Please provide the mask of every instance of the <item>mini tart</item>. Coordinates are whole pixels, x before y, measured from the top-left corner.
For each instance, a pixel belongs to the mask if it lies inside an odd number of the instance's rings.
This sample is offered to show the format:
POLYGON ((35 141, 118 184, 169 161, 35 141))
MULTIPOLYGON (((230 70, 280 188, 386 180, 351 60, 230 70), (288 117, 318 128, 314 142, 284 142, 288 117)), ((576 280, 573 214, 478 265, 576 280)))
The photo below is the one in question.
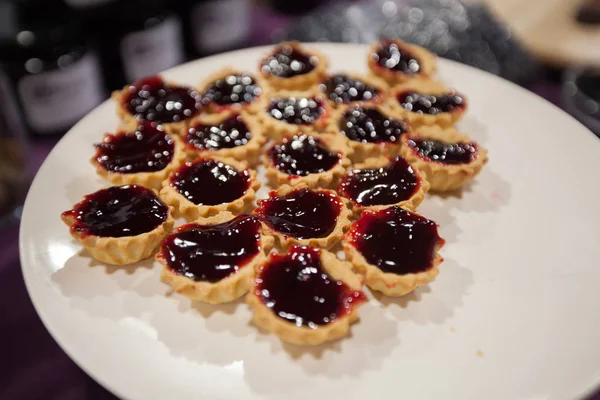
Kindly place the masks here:
POLYGON ((254 114, 263 108, 266 101, 267 93, 267 89, 266 84, 262 78, 248 72, 241 71, 232 67, 226 67, 208 76, 201 81, 199 85, 199 91, 202 95, 202 103, 205 108, 205 112, 211 114, 216 114, 229 111, 238 113, 244 111, 254 114))
POLYGON ((438 266, 444 259, 437 253, 444 244, 444 240, 439 237, 436 224, 420 215, 396 206, 376 211, 370 210, 363 212, 359 220, 353 223, 351 228, 344 237, 344 250, 347 260, 352 263, 354 270, 365 276, 367 286, 389 296, 402 296, 411 292, 418 287, 428 283, 434 279, 439 272, 438 266))
POLYGON ((251 166, 258 163, 262 147, 266 141, 263 127, 248 112, 236 113, 227 111, 222 113, 212 115, 206 114, 200 115, 191 121, 187 132, 183 138, 185 151, 190 159, 211 154, 223 157, 227 157, 242 161, 247 161, 251 166))
POLYGON ((412 133, 411 127, 405 121, 393 118, 384 106, 372 104, 357 104, 341 106, 334 111, 327 132, 346 138, 346 143, 351 148, 350 159, 354 162, 361 162, 371 157, 394 156, 399 153, 401 136, 412 133))
POLYGON ((293 246, 286 254, 271 253, 268 261, 259 267, 254 285, 246 299, 253 312, 253 320, 256 325, 277 335, 282 341, 298 345, 316 345, 346 336, 349 330, 350 324, 358 320, 358 306, 367 300, 361 289, 363 282, 362 277, 354 274, 347 262, 341 261, 333 254, 327 251, 312 247, 293 246))
POLYGON ((162 183, 171 171, 185 162, 186 157, 181 140, 175 135, 170 135, 164 132, 163 126, 147 122, 140 122, 136 129, 121 128, 114 134, 106 133, 101 143, 95 144, 96 150, 95 154, 90 161, 96 168, 98 175, 115 185, 139 185, 157 190, 162 187, 162 183))
POLYGON ((194 222, 180 227, 162 242, 161 249, 156 258, 164 267, 161 273, 161 280, 172 286, 175 291, 193 300, 199 300, 213 304, 231 302, 247 293, 251 288, 256 269, 267 261, 266 255, 273 246, 274 238, 263 235, 260 222, 254 217, 244 214, 235 217, 229 213, 223 213, 215 217, 201 218, 194 222))
POLYGON ((110 187, 85 196, 82 201, 73 206, 71 210, 63 212, 61 216, 64 223, 70 227, 71 236, 83 245, 92 257, 99 261, 109 264, 118 265, 130 264, 150 257, 156 248, 173 227, 174 221, 169 207, 163 203, 153 191, 139 186, 127 186, 110 187))
POLYGON ((134 129, 139 121, 148 121, 158 123, 164 126, 165 131, 170 134, 180 134, 186 130, 187 122, 193 117, 198 114, 202 105, 201 96, 195 89, 166 81, 158 75, 141 79, 134 83, 126 86, 120 91, 114 91, 111 96, 117 104, 117 113, 124 124, 134 129), (180 107, 166 107, 167 102, 180 104, 180 107))
POLYGON ((325 76, 328 65, 327 57, 322 53, 313 48, 307 49, 298 42, 282 42, 274 48, 274 50, 259 63, 259 70, 270 87, 276 90, 305 90, 318 84, 325 76))
POLYGON ((426 193, 429 189, 429 184, 419 171, 400 156, 392 158, 369 158, 362 164, 356 164, 354 169, 349 171, 341 180, 338 193, 349 200, 353 211, 358 216, 364 210, 380 210, 394 205, 412 210, 416 209, 424 199, 426 193))
POLYGON ((459 121, 466 111, 467 107, 467 101, 465 96, 452 89, 449 89, 439 82, 431 80, 421 79, 415 79, 394 87, 385 103, 393 115, 399 118, 406 119, 414 127, 435 125, 446 128, 452 126, 459 121))
POLYGON ((391 86, 416 78, 427 78, 435 73, 437 66, 437 58, 434 54, 419 46, 408 43, 398 39, 383 39, 372 44, 369 49, 368 56, 368 65, 372 74, 384 80, 391 86))
POLYGON ((278 187, 284 184, 292 186, 305 186, 311 188, 332 188, 336 186, 339 179, 346 171, 350 164, 349 155, 350 149, 342 137, 331 135, 310 135, 299 133, 300 134, 285 138, 281 141, 273 144, 267 149, 264 159, 267 179, 272 187, 278 187))
POLYGON ((348 72, 340 72, 326 77, 320 82, 319 87, 320 92, 327 98, 329 105, 333 108, 343 105, 359 103, 372 103, 379 104, 383 102, 386 97, 388 88, 386 83, 375 76, 371 76, 348 72))
POLYGON ((305 133, 321 133, 325 131, 328 125, 331 111, 324 97, 320 95, 316 89, 311 91, 285 91, 273 92, 265 104, 265 107, 258 112, 257 117, 264 128, 267 135, 273 140, 280 140, 284 137, 294 135, 300 130, 305 133))
POLYGON ((467 136, 450 129, 445 130, 438 128, 420 128, 416 134, 403 136, 402 140, 401 155, 425 175, 430 184, 430 191, 443 192, 455 190, 472 180, 480 172, 488 160, 488 151, 474 142, 467 136))
POLYGON ((256 172, 247 168, 247 163, 228 158, 211 155, 205 155, 183 165, 171 173, 168 179, 164 181, 160 195, 166 203, 173 207, 177 217, 181 216, 188 221, 193 221, 200 217, 209 217, 227 211, 235 215, 251 210, 256 191, 260 186, 260 181, 256 179, 256 172))
POLYGON ((343 234, 350 224, 349 218, 351 213, 344 201, 333 190, 319 189, 312 190, 305 187, 299 187, 295 188, 285 185, 274 191, 270 191, 268 199, 258 200, 258 206, 253 213, 260 218, 268 232, 277 238, 281 247, 286 248, 291 245, 302 245, 315 246, 328 249, 340 241, 343 234))

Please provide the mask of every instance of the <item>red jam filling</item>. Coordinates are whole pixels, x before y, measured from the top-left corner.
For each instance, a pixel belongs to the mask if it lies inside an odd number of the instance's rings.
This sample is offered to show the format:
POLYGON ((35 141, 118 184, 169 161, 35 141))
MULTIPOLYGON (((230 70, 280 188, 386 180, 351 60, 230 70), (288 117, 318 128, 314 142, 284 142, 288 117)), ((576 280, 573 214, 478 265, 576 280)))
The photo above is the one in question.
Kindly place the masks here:
POLYGON ((102 143, 95 145, 96 149, 95 159, 105 169, 110 172, 123 174, 145 172, 153 172, 163 170, 172 160, 175 148, 173 139, 163 131, 162 126, 143 121, 134 132, 120 132, 113 135, 107 134, 102 143))
POLYGON ((230 221, 216 225, 187 224, 179 228, 177 232, 169 236, 162 242, 160 256, 173 272, 196 281, 217 282, 235 273, 255 257, 260 252, 260 222, 254 217, 247 215, 240 215, 230 221))
POLYGON ((250 185, 250 175, 248 170, 239 171, 234 167, 212 159, 198 159, 191 163, 187 163, 174 173, 170 179, 170 184, 182 195, 191 202, 197 205, 217 205, 231 202, 243 196, 250 185))
POLYGON ((391 40, 383 40, 379 42, 378 49, 371 56, 372 60, 382 67, 393 71, 411 75, 419 74, 421 71, 421 61, 407 49, 400 46, 395 42, 391 40))
POLYGON ((342 117, 339 126, 341 133, 351 140, 366 143, 394 143, 398 141, 403 133, 407 132, 408 128, 403 122, 383 115, 380 111, 374 108, 362 108, 358 107, 349 109, 342 117))
POLYGON ((285 139, 280 143, 275 144, 268 150, 267 154, 273 166, 282 172, 292 176, 305 176, 315 173, 321 173, 330 170, 341 160, 341 153, 330 152, 324 144, 318 138, 308 135, 300 135, 285 139))
POLYGON ((221 106, 226 106, 238 104, 246 104, 251 103, 262 93, 262 89, 250 74, 245 73, 237 75, 229 75, 215 81, 205 89, 202 100, 203 104, 208 104, 212 103, 221 106))
POLYGON ((195 90, 191 88, 167 85, 160 76, 152 76, 138 81, 128 87, 128 92, 124 100, 123 105, 126 110, 140 120, 152 121, 160 123, 167 123, 178 122, 191 117, 198 112, 201 106, 201 97, 195 90))
POLYGON ((400 156, 396 156, 387 167, 371 169, 351 170, 343 179, 339 188, 340 194, 352 200, 353 202, 362 206, 369 206, 393 204, 401 202, 409 199, 415 194, 419 187, 420 183, 418 178, 410 164, 400 156))
POLYGON ((434 115, 442 113, 448 113, 465 108, 465 101, 463 97, 456 93, 450 93, 438 95, 431 95, 423 94, 412 91, 399 93, 397 96, 397 100, 403 108, 409 111, 423 114, 434 115))
POLYGON ((263 60, 261 67, 262 71, 271 75, 282 78, 290 78, 296 76, 305 74, 310 72, 314 69, 318 62, 318 58, 305 53, 289 45, 282 45, 275 49, 272 55, 263 60))
POLYGON ((453 165, 470 163, 477 158, 477 147, 475 143, 459 143, 449 144, 434 140, 429 140, 418 138, 409 138, 407 142, 408 145, 423 158, 443 164, 453 165))
POLYGON ((335 228, 342 204, 339 198, 332 193, 321 191, 312 191, 302 187, 293 191, 283 197, 279 197, 275 191, 271 192, 268 199, 260 200, 256 213, 263 221, 273 229, 283 234, 297 239, 320 238, 327 237, 335 228))
POLYGON ((63 216, 70 216, 75 218, 75 223, 71 226, 71 230, 79 232, 84 236, 89 235, 104 237, 120 237, 135 236, 152 231, 166 221, 168 214, 168 207, 150 190, 140 186, 131 185, 107 188, 85 196, 82 201, 75 205, 73 209, 63 213, 63 216))
POLYGON ((378 89, 359 80, 350 77, 344 74, 338 74, 330 77, 322 83, 320 85, 321 91, 325 93, 329 99, 337 104, 348 104, 352 102, 373 100, 379 97, 380 94, 378 89))
POLYGON ((443 245, 443 240, 439 237, 436 223, 423 217, 405 210, 396 206, 375 212, 371 211, 364 212, 359 220, 353 223, 351 229, 346 236, 347 240, 359 251, 369 264, 373 265, 386 272, 400 275, 423 272, 431 268, 435 257, 436 245, 443 245))
POLYGON ((269 115, 274 119, 296 125, 309 125, 313 124, 326 113, 325 105, 319 100, 314 98, 298 97, 284 97, 280 98, 275 98, 271 99, 268 111, 269 115))
POLYGON ((322 266, 319 249, 308 247, 293 246, 287 254, 272 254, 269 261, 263 268, 256 282, 256 294, 273 313, 279 317, 298 326, 305 326, 311 328, 326 325, 348 314, 359 304, 367 300, 363 292, 354 290, 344 283, 336 280, 328 274, 322 266))
POLYGON ((252 135, 244 121, 241 115, 233 115, 228 118, 215 125, 205 125, 198 123, 190 127, 185 138, 186 144, 192 148, 199 150, 216 150, 228 148, 232 148, 245 145, 251 140, 252 135))

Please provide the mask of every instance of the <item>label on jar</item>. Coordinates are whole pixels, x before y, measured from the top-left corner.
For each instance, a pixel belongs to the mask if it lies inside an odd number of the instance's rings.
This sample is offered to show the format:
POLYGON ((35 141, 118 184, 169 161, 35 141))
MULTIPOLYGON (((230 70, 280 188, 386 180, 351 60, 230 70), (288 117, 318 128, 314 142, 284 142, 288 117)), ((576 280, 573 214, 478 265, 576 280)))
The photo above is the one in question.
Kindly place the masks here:
POLYGON ((68 67, 26 76, 21 79, 18 84, 18 91, 26 119, 31 128, 41 134, 51 133, 60 130, 67 129, 100 103, 104 98, 98 63, 95 55, 88 53, 68 67))
POLYGON ((134 81, 146 76, 153 75, 183 62, 184 57, 181 40, 181 29, 179 21, 174 17, 169 17, 159 24, 146 30, 134 32, 127 35, 121 40, 121 56, 126 80, 130 82, 134 81))
POLYGON ((215 52, 228 49, 243 42, 245 40, 250 29, 250 8, 248 0, 220 0, 216 1, 203 2, 197 5, 192 9, 191 20, 194 44, 198 52, 215 52))

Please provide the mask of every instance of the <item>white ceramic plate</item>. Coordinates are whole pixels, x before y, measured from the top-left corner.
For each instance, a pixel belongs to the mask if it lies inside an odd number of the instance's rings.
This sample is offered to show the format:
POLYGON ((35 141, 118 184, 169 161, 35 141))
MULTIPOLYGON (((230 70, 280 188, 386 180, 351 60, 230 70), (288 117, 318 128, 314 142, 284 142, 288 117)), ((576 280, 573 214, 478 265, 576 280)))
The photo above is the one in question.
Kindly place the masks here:
MULTIPOLYGON (((86 194, 105 186, 89 163, 93 144, 117 124, 114 105, 109 101, 96 109, 73 128, 54 149, 38 173, 27 198, 20 234, 23 273, 32 301, 49 331, 63 348, 89 374, 120 397, 131 399, 310 399, 314 398, 497 399, 564 399, 584 396, 600 382, 600 211, 600 141, 574 119, 529 92, 486 73, 441 59, 439 77, 469 96, 470 110, 460 128, 490 150, 490 161, 476 181, 459 197, 428 197, 419 211, 441 224, 441 234, 447 241, 441 273, 435 282, 404 298, 375 300, 361 308, 361 321, 352 327, 351 336, 327 346, 304 350, 282 344, 276 336, 265 334, 249 324, 251 314, 243 302, 222 306, 195 304, 178 295, 168 295, 170 289, 159 281, 159 266, 150 260, 128 268, 107 267, 92 260, 71 237, 58 216, 86 194)), ((193 85, 205 75, 228 64, 254 71, 266 47, 220 55, 171 69, 165 77, 193 85)), ((331 60, 332 70, 365 70, 366 46, 318 44, 331 60)))

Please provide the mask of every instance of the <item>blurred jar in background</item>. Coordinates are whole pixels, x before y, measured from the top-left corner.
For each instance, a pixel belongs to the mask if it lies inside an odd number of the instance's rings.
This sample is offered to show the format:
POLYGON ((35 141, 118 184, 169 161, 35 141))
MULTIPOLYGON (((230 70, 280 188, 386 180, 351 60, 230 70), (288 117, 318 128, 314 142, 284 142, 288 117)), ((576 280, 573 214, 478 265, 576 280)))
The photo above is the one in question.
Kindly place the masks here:
POLYGON ((175 0, 173 5, 182 19, 187 53, 194 58, 225 51, 245 46, 248 42, 251 29, 251 9, 250 0, 175 0))
POLYGON ((5 35, 0 53, 0 68, 6 76, 26 123, 29 133, 35 136, 55 136, 63 134, 76 122, 102 101, 105 96, 96 54, 86 41, 80 24, 59 1, 49 0, 19 0, 18 5, 14 33, 5 35))
POLYGON ((64 0, 75 13, 76 18, 85 22, 88 33, 99 49, 107 88, 114 90, 145 76, 152 75, 184 62, 183 41, 180 22, 175 13, 171 12, 163 0, 64 0))

